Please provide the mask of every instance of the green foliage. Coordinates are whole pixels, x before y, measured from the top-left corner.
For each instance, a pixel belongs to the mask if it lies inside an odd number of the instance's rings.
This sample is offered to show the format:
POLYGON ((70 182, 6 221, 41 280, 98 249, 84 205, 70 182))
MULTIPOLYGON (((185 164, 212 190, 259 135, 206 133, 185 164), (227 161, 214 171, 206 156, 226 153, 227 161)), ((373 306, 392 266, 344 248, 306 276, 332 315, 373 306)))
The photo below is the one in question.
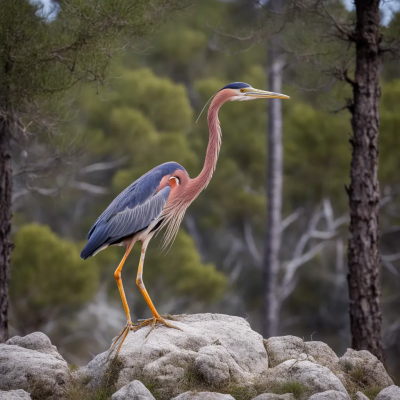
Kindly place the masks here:
POLYGON ((79 256, 79 249, 74 243, 60 238, 47 227, 36 224, 29 224, 21 227, 15 236, 15 250, 13 254, 11 267, 12 279, 10 289, 11 304, 13 308, 15 324, 22 330, 37 330, 45 323, 55 318, 64 310, 78 307, 90 300, 98 287, 98 274, 94 263, 90 261, 85 263, 79 256))
POLYGON ((138 46, 139 38, 149 34, 167 14, 186 5, 184 1, 174 0, 167 3, 156 0, 149 1, 143 0, 135 1, 134 5, 128 0, 105 0, 90 2, 83 0, 61 1, 57 18, 49 21, 38 4, 24 0, 10 1, 2 0, 0 4, 0 67, 3 72, 0 79, 0 103, 9 102, 15 107, 23 107, 25 99, 31 101, 40 95, 49 95, 66 90, 77 82, 83 80, 100 82, 104 81, 111 57, 122 52, 123 48, 138 46))
POLYGON ((293 394, 295 398, 299 398, 307 391, 307 387, 303 384, 301 382, 295 381, 289 381, 282 383, 277 389, 276 393, 279 394, 291 393, 293 394))

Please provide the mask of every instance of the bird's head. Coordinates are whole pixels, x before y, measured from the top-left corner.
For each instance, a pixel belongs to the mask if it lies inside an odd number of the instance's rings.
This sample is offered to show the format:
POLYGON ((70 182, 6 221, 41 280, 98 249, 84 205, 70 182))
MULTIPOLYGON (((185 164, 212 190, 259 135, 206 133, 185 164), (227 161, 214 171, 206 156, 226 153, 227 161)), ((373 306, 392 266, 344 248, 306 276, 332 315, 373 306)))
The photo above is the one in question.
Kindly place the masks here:
POLYGON ((229 93, 229 101, 244 101, 257 99, 261 98, 268 99, 274 98, 283 99, 290 99, 290 97, 286 95, 272 92, 265 91, 253 88, 249 84, 241 82, 235 82, 227 85, 220 90, 220 92, 229 93))

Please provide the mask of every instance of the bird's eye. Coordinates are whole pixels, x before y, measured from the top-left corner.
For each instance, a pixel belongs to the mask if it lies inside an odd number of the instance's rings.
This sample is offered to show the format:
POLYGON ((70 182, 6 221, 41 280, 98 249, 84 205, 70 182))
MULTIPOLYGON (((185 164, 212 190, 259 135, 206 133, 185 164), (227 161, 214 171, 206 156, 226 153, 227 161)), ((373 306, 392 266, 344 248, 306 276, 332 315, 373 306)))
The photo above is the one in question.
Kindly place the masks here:
POLYGON ((177 177, 171 177, 170 176, 169 181, 173 179, 175 180, 175 183, 179 185, 180 183, 180 179, 177 177))
POLYGON ((246 91, 247 90, 243 88, 241 89, 240 90, 241 93, 245 93, 246 91))

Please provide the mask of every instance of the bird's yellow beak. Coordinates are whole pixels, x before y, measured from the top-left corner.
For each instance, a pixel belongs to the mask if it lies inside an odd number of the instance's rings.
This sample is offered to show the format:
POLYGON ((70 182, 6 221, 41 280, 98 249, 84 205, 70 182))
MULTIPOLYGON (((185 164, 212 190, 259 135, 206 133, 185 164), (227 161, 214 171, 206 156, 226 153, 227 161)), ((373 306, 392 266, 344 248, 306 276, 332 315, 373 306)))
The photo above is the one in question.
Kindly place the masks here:
POLYGON ((286 95, 278 93, 270 92, 252 88, 251 89, 250 87, 248 92, 244 93, 246 97, 247 96, 257 98, 271 98, 286 99, 290 99, 290 97, 286 95))

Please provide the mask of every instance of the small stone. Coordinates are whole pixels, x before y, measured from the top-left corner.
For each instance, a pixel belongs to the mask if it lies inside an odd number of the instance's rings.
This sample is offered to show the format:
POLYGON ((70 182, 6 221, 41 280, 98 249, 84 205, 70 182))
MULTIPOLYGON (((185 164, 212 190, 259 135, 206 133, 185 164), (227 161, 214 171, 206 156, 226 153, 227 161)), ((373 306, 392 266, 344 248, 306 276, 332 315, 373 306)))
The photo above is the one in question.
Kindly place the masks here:
POLYGON ((183 393, 176 397, 171 400, 235 400, 231 395, 212 392, 193 392, 189 391, 184 393, 183 393))
POLYGON ((156 400, 147 388, 140 382, 140 381, 136 380, 132 382, 122 387, 122 388, 112 395, 111 400, 156 400))
POLYGON ((392 386, 387 387, 380 392, 377 396, 375 400, 399 400, 400 398, 400 387, 399 387, 395 385, 390 385, 392 386))
POLYGON ((369 398, 361 392, 357 392, 354 397, 355 400, 369 400, 369 398))
POLYGON ((349 395, 342 392, 337 391, 333 390, 329 390, 321 393, 317 393, 311 396, 308 400, 350 400, 350 399, 349 395))
POLYGON ((0 400, 31 400, 31 398, 30 394, 25 391, 21 389, 17 389, 19 390, 4 391, 0 391, 0 400))
POLYGON ((263 394, 262 394, 253 399, 254 400, 295 400, 295 398, 293 394, 291 393, 281 394, 265 393, 263 394))

